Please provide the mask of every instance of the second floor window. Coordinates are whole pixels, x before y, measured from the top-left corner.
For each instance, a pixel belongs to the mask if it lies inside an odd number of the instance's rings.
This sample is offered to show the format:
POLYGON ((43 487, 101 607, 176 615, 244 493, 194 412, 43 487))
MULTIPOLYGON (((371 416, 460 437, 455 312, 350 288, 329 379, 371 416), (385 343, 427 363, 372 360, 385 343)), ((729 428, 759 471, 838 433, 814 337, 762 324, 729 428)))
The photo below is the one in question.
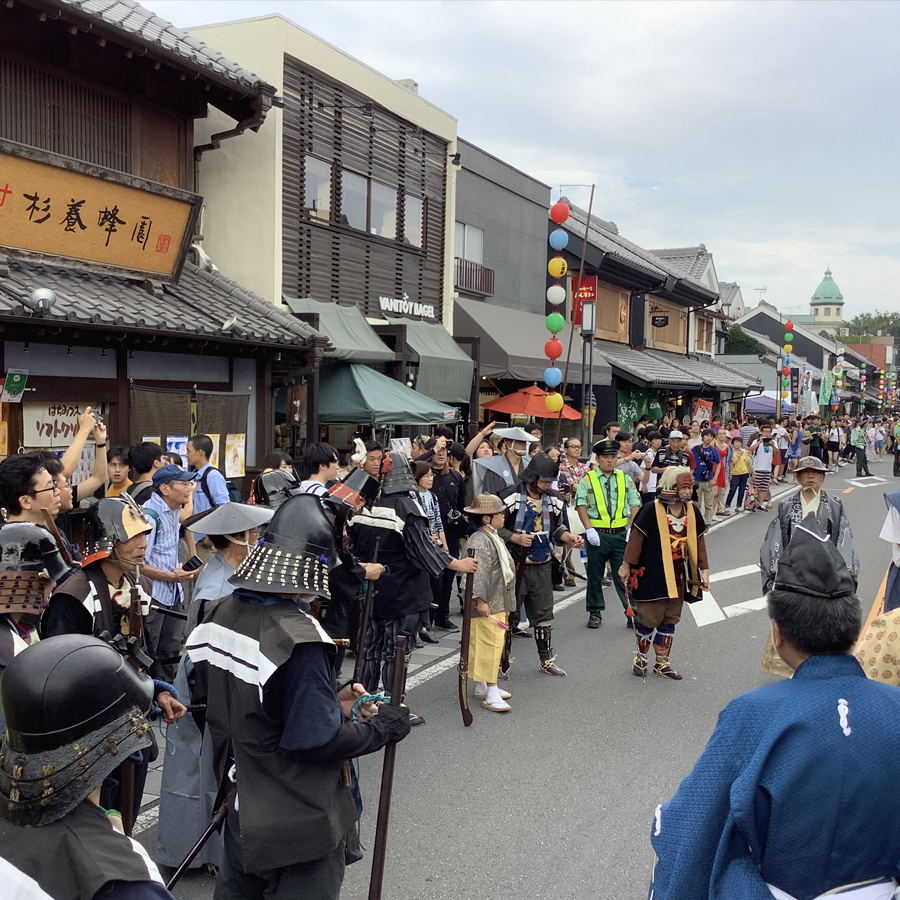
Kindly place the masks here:
POLYGON ((305 206, 306 212, 310 217, 328 221, 331 216, 332 180, 332 164, 308 155, 305 159, 305 206))
POLYGON ((397 190, 373 180, 370 183, 370 223, 369 230, 371 234, 391 239, 397 239, 397 190))
POLYGON ((404 198, 404 242, 421 249, 424 245, 424 204, 422 199, 407 193, 404 198))
POLYGON ((460 222, 456 222, 455 229, 455 256, 483 265, 483 253, 484 233, 482 229, 460 222))
POLYGON ((368 180, 364 177, 343 169, 341 174, 342 178, 341 211, 341 223, 362 231, 367 231, 368 180))

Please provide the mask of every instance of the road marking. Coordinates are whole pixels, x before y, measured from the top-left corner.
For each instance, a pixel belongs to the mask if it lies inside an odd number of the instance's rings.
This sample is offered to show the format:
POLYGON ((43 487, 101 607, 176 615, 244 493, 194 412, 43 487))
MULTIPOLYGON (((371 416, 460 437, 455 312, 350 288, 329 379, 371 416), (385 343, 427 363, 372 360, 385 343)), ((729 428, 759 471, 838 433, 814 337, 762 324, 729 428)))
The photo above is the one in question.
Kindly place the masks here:
POLYGON ((758 563, 716 573, 710 575, 710 583, 713 583, 743 576, 750 574, 759 572, 759 568, 758 563))
POLYGON ((698 627, 702 627, 725 619, 725 615, 714 598, 712 594, 706 591, 702 600, 687 605, 691 612, 698 627))
MULTIPOLYGON (((427 668, 418 671, 410 675, 407 680, 407 692, 425 683, 435 677, 451 669, 456 668, 459 662, 459 650, 455 648, 448 652, 448 656, 427 668)), ((554 613, 557 613, 585 599, 587 590, 579 590, 554 604, 554 613)), ((523 640, 512 637, 514 650, 516 642, 523 640)))
POLYGON ((844 494, 847 494, 855 490, 855 487, 850 487, 841 492, 844 494))
POLYGON ((134 836, 139 834, 157 825, 159 817, 159 806, 158 802, 153 807, 142 811, 135 821, 132 834, 134 836))
POLYGON ((765 608, 767 604, 767 598, 764 596, 755 599, 734 604, 723 608, 724 613, 730 618, 734 617, 765 608))
POLYGON ((851 484, 861 488, 867 488, 879 485, 885 483, 887 479, 876 476, 864 476, 861 478, 849 480, 851 484))

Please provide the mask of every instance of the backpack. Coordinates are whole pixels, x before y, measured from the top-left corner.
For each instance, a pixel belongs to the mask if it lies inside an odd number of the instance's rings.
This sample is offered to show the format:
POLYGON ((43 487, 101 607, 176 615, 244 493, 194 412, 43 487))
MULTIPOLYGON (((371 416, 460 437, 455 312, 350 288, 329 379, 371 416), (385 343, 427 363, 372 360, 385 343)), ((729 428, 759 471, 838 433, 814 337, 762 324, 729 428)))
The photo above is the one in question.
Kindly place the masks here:
MULTIPOLYGON (((200 480, 199 486, 208 499, 211 509, 215 509, 219 504, 215 503, 208 487, 208 478, 211 468, 207 468, 200 480)), ((241 502, 241 494, 239 490, 232 480, 226 479, 225 483, 228 494, 228 502, 241 502)))
POLYGON ((152 482, 135 482, 125 490, 140 507, 149 497, 153 490, 152 482))

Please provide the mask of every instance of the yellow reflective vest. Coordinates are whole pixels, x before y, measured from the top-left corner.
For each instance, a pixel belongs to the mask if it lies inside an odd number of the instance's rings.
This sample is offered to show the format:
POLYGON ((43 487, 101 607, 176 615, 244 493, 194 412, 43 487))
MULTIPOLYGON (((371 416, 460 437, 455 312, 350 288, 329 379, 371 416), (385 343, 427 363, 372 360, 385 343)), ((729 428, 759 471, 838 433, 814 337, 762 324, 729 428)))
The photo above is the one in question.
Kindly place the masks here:
POLYGON ((625 527, 628 521, 625 512, 627 488, 626 474, 619 468, 613 471, 616 480, 617 494, 615 512, 613 516, 607 506, 606 498, 596 471, 588 472, 588 479, 594 495, 599 517, 589 519, 591 526, 597 528, 614 528, 625 527))

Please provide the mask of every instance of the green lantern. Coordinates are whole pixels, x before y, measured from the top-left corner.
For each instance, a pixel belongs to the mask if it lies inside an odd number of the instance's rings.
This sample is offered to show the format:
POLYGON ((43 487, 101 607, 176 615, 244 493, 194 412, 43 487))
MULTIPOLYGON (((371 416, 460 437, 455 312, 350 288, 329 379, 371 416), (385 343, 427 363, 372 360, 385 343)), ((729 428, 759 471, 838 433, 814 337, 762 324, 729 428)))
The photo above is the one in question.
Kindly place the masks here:
POLYGON ((562 331, 565 326, 565 318, 559 313, 554 312, 548 315, 546 321, 546 326, 549 332, 556 334, 562 331))

